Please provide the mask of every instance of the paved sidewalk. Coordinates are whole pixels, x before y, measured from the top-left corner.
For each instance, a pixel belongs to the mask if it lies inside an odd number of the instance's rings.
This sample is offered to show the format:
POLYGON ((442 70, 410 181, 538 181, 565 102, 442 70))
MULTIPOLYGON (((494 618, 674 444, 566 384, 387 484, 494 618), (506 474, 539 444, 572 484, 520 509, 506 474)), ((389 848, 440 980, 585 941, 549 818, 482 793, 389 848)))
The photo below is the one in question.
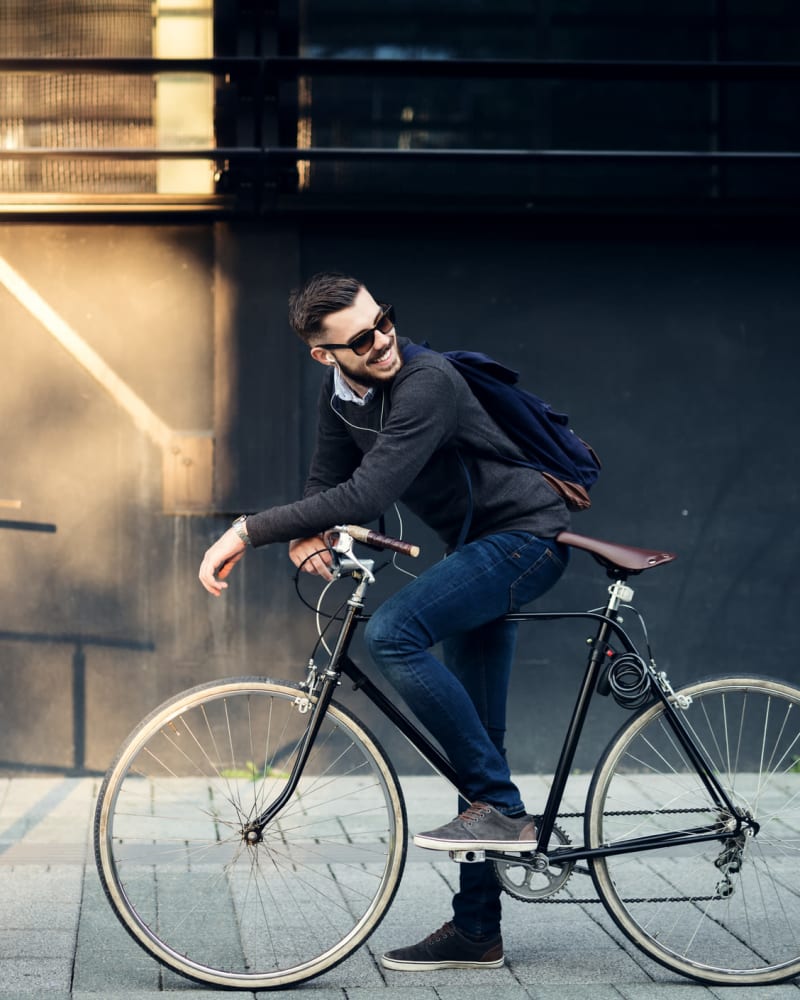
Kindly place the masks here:
MULTIPOLYGON (((165 970, 140 949, 120 927, 105 900, 95 871, 91 843, 91 824, 97 779, 0 778, 0 1000, 35 997, 59 1000, 100 997, 104 1000, 147 1000, 168 992, 189 1000, 228 1000, 237 994, 200 987, 165 970)), ((800 984, 742 990, 704 987, 679 978, 642 956, 621 937, 600 906, 505 902, 504 936, 507 965, 502 970, 416 974, 388 972, 378 962, 383 950, 414 942, 446 920, 457 875, 456 865, 440 855, 411 848, 400 891, 386 918, 365 947, 330 973, 292 990, 239 994, 244 997, 297 997, 304 994, 316 1000, 457 1000, 483 993, 490 1000, 688 1000, 733 997, 750 1000, 800 1000, 800 984)), ((441 823, 453 793, 437 776, 404 779, 411 831, 441 823)), ((530 775, 520 779, 527 802, 544 801, 545 778, 530 775)), ((583 898, 595 897, 590 879, 576 874, 583 898)))

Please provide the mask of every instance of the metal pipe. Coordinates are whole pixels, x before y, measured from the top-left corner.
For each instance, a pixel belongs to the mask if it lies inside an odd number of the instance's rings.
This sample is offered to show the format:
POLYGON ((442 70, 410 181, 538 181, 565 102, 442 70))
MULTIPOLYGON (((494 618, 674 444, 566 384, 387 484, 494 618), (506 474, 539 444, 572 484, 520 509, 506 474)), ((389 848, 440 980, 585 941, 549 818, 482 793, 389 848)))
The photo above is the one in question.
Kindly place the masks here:
POLYGON ((521 79, 655 80, 707 81, 720 80, 775 81, 800 79, 800 62, 737 61, 607 60, 441 59, 397 58, 392 59, 304 57, 287 56, 178 58, 130 57, 37 57, 0 57, 0 73, 47 73, 51 72, 134 75, 193 72, 215 75, 254 76, 261 72, 274 80, 290 80, 300 76, 373 77, 387 78, 402 77, 521 79))
POLYGON ((291 163, 299 160, 340 161, 372 160, 405 162, 412 161, 446 162, 457 161, 471 162, 492 161, 504 162, 569 161, 684 162, 792 162, 800 159, 800 150, 749 151, 667 150, 505 149, 410 149, 355 147, 262 147, 159 148, 147 147, 30 147, 0 148, 0 159, 17 160, 54 158, 61 159, 100 159, 141 161, 167 159, 246 160, 272 160, 278 163, 291 163))

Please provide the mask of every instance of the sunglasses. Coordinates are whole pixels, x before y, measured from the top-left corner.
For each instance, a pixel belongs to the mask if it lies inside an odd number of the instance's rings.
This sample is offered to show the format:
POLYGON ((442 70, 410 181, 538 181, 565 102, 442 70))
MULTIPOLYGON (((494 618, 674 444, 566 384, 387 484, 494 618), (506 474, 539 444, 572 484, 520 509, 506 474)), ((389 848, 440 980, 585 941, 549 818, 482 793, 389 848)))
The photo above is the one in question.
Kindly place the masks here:
POLYGON ((387 335, 394 327, 395 319, 393 305, 379 304, 381 311, 374 326, 358 334, 346 344, 339 344, 325 343, 316 346, 329 350, 344 349, 350 349, 358 356, 364 356, 373 348, 376 330, 387 335))

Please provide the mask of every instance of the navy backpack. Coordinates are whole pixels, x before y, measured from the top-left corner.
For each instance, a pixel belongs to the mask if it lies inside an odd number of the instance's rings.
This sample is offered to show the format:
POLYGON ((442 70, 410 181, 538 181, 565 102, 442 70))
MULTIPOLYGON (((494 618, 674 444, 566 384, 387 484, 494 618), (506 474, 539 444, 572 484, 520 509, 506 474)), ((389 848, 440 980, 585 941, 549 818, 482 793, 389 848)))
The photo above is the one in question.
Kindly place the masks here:
MULTIPOLYGON (((598 478, 601 464, 593 449, 570 428, 568 415, 553 410, 549 404, 533 394, 518 387, 519 374, 484 354, 464 351, 441 352, 463 377, 478 400, 496 423, 525 456, 524 464, 539 470, 551 486, 565 501, 571 511, 587 510, 591 504, 588 491, 598 478)), ((407 360, 424 351, 433 350, 427 345, 407 344, 402 355, 407 360)))

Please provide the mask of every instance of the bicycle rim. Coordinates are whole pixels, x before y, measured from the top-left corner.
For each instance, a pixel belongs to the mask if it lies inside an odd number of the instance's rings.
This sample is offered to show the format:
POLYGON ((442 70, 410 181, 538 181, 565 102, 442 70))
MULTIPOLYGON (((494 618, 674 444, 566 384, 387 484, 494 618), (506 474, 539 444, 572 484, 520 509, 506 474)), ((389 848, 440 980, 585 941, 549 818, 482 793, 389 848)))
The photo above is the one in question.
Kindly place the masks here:
POLYGON ((737 810, 752 816, 761 826, 755 836, 731 836, 732 819, 714 804, 665 719, 663 705, 651 706, 627 724, 612 742, 596 772, 589 794, 586 822, 586 841, 593 846, 680 829, 711 827, 720 830, 720 839, 592 861, 594 885, 613 919, 635 944, 669 968, 702 982, 731 985, 768 984, 790 979, 800 970, 800 691, 781 682, 755 678, 720 678, 687 686, 678 693, 693 698, 689 708, 679 713, 737 810))
POLYGON ((327 711, 297 791, 255 845, 245 842, 243 828, 283 791, 308 720, 298 687, 253 677, 211 683, 188 691, 155 711, 129 738, 103 781, 95 816, 95 853, 102 884, 115 912, 136 941, 161 962, 184 975, 202 982, 244 989, 272 988, 303 981, 332 968, 355 950, 376 927, 394 896, 403 869, 407 835, 405 809, 394 771, 372 736, 346 711, 334 705, 327 711))

